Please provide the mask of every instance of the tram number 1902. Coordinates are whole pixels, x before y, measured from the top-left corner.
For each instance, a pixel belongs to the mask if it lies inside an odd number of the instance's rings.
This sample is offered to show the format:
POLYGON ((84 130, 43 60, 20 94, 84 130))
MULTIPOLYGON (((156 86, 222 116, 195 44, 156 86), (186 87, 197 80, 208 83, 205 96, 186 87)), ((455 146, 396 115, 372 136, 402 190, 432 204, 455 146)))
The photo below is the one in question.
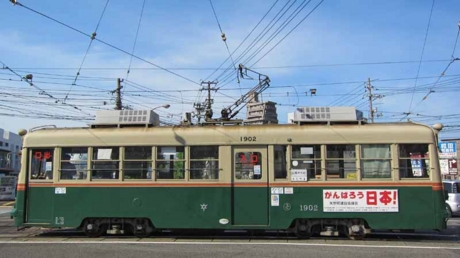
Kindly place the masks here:
POLYGON ((300 205, 300 211, 318 211, 318 205, 300 205))
POLYGON ((245 142, 254 142, 256 141, 256 137, 254 136, 245 136, 243 137, 244 136, 240 137, 240 141, 245 142))

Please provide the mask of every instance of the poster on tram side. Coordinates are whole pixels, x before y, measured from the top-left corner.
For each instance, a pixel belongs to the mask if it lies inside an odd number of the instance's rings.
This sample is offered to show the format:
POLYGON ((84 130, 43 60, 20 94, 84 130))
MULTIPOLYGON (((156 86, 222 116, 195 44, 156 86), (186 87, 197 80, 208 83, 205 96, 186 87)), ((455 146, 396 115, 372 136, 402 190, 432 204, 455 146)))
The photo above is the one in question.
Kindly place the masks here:
POLYGON ((336 189, 338 190, 329 189, 327 190, 323 190, 323 212, 399 212, 399 198, 397 189, 362 189, 350 190, 336 189))

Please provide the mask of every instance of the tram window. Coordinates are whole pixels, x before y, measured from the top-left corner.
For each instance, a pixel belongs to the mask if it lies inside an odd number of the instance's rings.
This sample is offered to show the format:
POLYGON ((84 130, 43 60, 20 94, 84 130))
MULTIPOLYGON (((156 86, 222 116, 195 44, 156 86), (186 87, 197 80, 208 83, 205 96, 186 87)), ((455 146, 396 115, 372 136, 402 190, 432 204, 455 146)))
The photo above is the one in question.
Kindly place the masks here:
POLYGON ((219 152, 219 146, 190 146, 190 179, 219 179, 219 163, 218 159, 219 155, 218 150, 219 152))
POLYGON ((369 144, 367 145, 361 145, 361 166, 362 178, 391 178, 391 153, 389 144, 369 144))
POLYGON ((141 146, 139 147, 125 147, 125 152, 123 166, 123 175, 124 179, 152 179, 152 147, 141 146))
POLYGON ((260 152, 239 152, 235 154, 235 179, 251 179, 258 180, 262 178, 262 170, 265 169, 261 167, 262 156, 260 152))
POLYGON ((275 179, 286 179, 287 177, 287 163, 286 158, 287 146, 285 145, 275 145, 274 148, 274 155, 275 175, 275 179))
POLYGON ((355 145, 326 145, 326 173, 327 179, 337 178, 348 179, 355 179, 357 178, 356 174, 357 170, 356 165, 356 152, 355 145))
POLYGON ((86 180, 87 176, 87 171, 88 147, 69 147, 67 148, 62 148, 61 152, 60 173, 60 179, 86 180))
POLYGON ((399 144, 399 169, 401 178, 429 178, 429 165, 428 144, 399 144))
POLYGON ((292 145, 291 162, 291 169, 307 169, 307 174, 308 180, 321 179, 321 149, 320 145, 292 145))
POLYGON ((185 179, 185 158, 184 147, 180 146, 164 146, 157 148, 156 171, 156 177, 159 179, 185 179))
POLYGON ((119 147, 101 147, 93 149, 92 169, 92 179, 119 179, 119 147))
POLYGON ((51 149, 32 149, 31 154, 32 154, 30 158, 31 162, 31 179, 37 179, 41 180, 46 179, 53 179, 53 165, 54 149, 50 148, 51 149))

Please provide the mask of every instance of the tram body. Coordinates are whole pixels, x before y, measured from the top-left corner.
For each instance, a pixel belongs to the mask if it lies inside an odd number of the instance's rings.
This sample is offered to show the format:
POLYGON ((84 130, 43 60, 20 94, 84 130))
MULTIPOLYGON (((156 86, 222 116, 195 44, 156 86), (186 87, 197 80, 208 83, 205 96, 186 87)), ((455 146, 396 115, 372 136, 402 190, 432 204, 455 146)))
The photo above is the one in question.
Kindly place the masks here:
POLYGON ((151 127, 42 129, 27 133, 23 140, 22 163, 16 203, 12 213, 17 227, 80 228, 89 236, 99 236, 109 230, 122 229, 138 236, 149 236, 154 230, 169 229, 201 229, 290 230, 300 237, 308 237, 314 234, 336 236, 343 233, 353 239, 361 238, 373 230, 444 230, 448 219, 438 160, 437 141, 437 130, 427 126, 413 123, 364 124, 250 125, 151 127))

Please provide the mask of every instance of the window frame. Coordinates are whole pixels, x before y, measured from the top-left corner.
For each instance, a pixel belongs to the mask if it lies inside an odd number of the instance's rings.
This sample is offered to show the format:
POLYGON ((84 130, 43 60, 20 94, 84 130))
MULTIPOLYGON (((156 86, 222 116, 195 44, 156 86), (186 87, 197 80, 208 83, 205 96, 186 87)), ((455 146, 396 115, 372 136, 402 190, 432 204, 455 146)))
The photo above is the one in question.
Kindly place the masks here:
POLYGON ((220 173, 221 169, 220 168, 220 158, 219 160, 220 154, 220 147, 217 145, 190 145, 189 148, 189 157, 188 161, 189 167, 188 171, 189 171, 188 175, 188 179, 191 180, 195 181, 199 180, 210 181, 219 181, 221 176, 220 173), (217 177, 215 178, 192 178, 192 162, 202 162, 205 161, 216 162, 216 167, 217 165, 216 171, 214 172, 217 177), (211 147, 216 148, 217 153, 217 157, 213 158, 200 159, 192 158, 193 148, 198 148, 202 147, 211 147))
POLYGON ((90 166, 89 170, 91 174, 90 180, 93 181, 120 181, 122 180, 121 171, 121 162, 122 158, 121 156, 122 152, 120 146, 116 146, 110 145, 112 146, 92 146, 91 149, 91 153, 90 166), (118 174, 118 178, 94 178, 94 171, 97 170, 103 170, 101 169, 94 169, 93 166, 98 163, 102 163, 103 162, 117 162, 118 164, 118 169, 117 167, 118 174), (109 160, 103 159, 104 160, 94 159, 94 156, 98 154, 95 152, 99 149, 106 149, 111 147, 113 151, 114 148, 118 148, 118 158, 117 160, 111 159, 109 160))
MULTIPOLYGON (((153 146, 125 146, 121 149, 123 149, 123 158, 121 161, 121 176, 123 181, 139 181, 137 180, 145 181, 149 181, 153 180, 154 175, 155 171, 153 165, 154 160, 153 157, 155 155, 153 146), (147 178, 127 178, 125 177, 127 169, 126 170, 125 162, 140 162, 138 163, 145 162, 150 163, 150 174, 151 172, 150 178, 148 178, 148 174, 149 172, 147 172, 147 178), (126 149, 129 148, 135 148, 137 147, 150 149, 150 159, 137 159, 139 158, 134 159, 130 159, 126 158, 126 149)), ((148 167, 147 170, 148 171, 148 167)))
POLYGON ((398 168, 399 176, 399 180, 431 180, 431 173, 430 143, 399 143, 397 146, 396 150, 397 154, 397 160, 396 160, 398 168), (401 161, 408 161, 413 162, 411 161, 416 158, 414 158, 401 156, 401 146, 403 146, 404 145, 425 145, 427 151, 418 159, 422 160, 421 165, 420 163, 422 170, 422 176, 423 174, 423 162, 425 162, 425 170, 426 176, 424 177, 418 177, 414 176, 410 177, 407 176, 403 177, 402 170, 403 169, 405 169, 405 176, 411 169, 413 174, 412 162, 410 167, 401 167, 401 161))
MULTIPOLYGON (((27 165, 28 171, 28 178, 30 181, 37 182, 53 182, 54 180, 54 171, 56 167, 55 162, 56 161, 55 156, 56 152, 56 148, 52 147, 39 147, 37 148, 32 147, 28 148, 28 155, 27 159, 28 163, 27 165), (33 160, 32 160, 34 157, 33 152, 36 150, 52 150, 52 155, 51 160, 52 164, 51 173, 52 177, 48 179, 44 178, 32 178, 32 168, 33 160)), ((45 162, 45 169, 46 167, 46 160, 45 162)), ((46 173, 46 168, 45 170, 45 175, 46 173)))
MULTIPOLYGON (((307 169, 307 182, 310 181, 322 181, 323 179, 323 169, 324 171, 323 164, 324 156, 322 152, 324 144, 312 144, 306 143, 304 144, 300 143, 298 144, 291 144, 289 154, 290 158, 289 163, 290 171, 288 171, 288 174, 291 174, 292 169, 297 169, 293 166, 292 162, 297 161, 297 162, 301 161, 305 164, 305 161, 311 161, 313 162, 307 164, 314 164, 315 169, 314 170, 314 177, 310 177, 310 173, 307 169), (319 146, 319 158, 313 157, 315 158, 310 158, 294 157, 294 148, 295 146, 304 147, 313 147, 313 155, 314 157, 315 150, 315 146, 319 146), (318 161, 319 163, 319 167, 315 166, 318 161), (317 170, 319 170, 319 174, 315 174, 317 170)), ((291 180, 292 182, 292 174, 290 179, 289 177, 290 182, 291 180)))
MULTIPOLYGON (((59 176, 58 180, 60 181, 64 180, 65 181, 70 181, 74 182, 87 181, 89 176, 90 169, 88 167, 88 162, 90 158, 89 156, 90 154, 90 147, 82 147, 74 146, 71 146, 67 147, 62 147, 60 148, 59 157, 59 167, 57 168, 58 172, 58 176, 59 176), (71 179, 61 178, 62 172, 62 166, 63 162, 70 163, 70 160, 68 161, 62 159, 63 157, 64 149, 66 149, 67 148, 82 148, 82 149, 86 148, 86 152, 87 158, 86 160, 75 160, 78 161, 85 161, 86 167, 86 171, 85 169, 86 175, 84 178, 80 179, 71 179)), ((75 168, 76 170, 78 169, 76 168, 75 168)))
MULTIPOLYGON (((154 164, 155 180, 162 181, 187 181, 188 176, 187 173, 187 168, 188 164, 187 159, 187 147, 189 146, 183 145, 173 145, 175 146, 167 145, 161 145, 159 146, 155 146, 155 157, 154 164), (175 170, 173 169, 172 178, 160 178, 159 175, 159 171, 158 162, 168 162, 166 161, 173 162, 173 166, 174 168, 174 162, 183 162, 183 178, 174 178, 174 172, 175 170), (178 147, 183 149, 183 158, 181 159, 159 159, 160 151, 162 147, 170 148, 175 147, 173 148, 178 148, 178 147)), ((181 152, 176 151, 176 155, 181 152)), ((168 169, 171 170, 171 168, 168 169)))
MULTIPOLYGON (((358 176, 359 170, 357 165, 358 159, 359 161, 358 152, 358 146, 360 145, 355 144, 345 143, 342 143, 338 144, 325 144, 325 169, 324 167, 326 181, 331 180, 341 180, 352 181, 356 181, 358 180, 358 176), (328 162, 330 161, 341 161, 345 162, 348 161, 353 161, 354 163, 354 170, 355 178, 345 178, 347 177, 342 178, 338 175, 340 177, 329 177, 328 172, 328 162), (328 147, 330 146, 352 146, 354 150, 354 157, 352 158, 339 158, 331 157, 331 159, 328 155, 328 147)), ((345 166, 343 169, 345 175, 345 166)), ((339 169, 340 171, 340 166, 339 169)))
POLYGON ((394 171, 394 166, 393 162, 395 155, 393 145, 395 144, 391 143, 367 143, 363 144, 359 144, 359 151, 360 155, 359 160, 359 167, 360 179, 363 181, 368 180, 372 181, 373 180, 393 180, 394 174, 393 169, 394 171), (385 161, 389 162, 389 177, 365 177, 364 170, 363 161, 385 161), (364 146, 369 146, 371 145, 383 145, 388 146, 389 150, 389 157, 387 158, 374 158, 376 157, 368 158, 364 158, 364 146))

